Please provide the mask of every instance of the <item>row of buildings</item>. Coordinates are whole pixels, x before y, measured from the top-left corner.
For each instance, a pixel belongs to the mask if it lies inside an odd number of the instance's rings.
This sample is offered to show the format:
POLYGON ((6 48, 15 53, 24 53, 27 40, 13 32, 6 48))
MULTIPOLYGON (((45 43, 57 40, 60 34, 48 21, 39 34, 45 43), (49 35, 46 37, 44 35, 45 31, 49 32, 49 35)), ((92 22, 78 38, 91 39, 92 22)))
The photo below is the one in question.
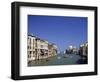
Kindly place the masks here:
POLYGON ((71 45, 71 47, 70 45, 68 49, 66 49, 66 53, 69 54, 77 54, 78 52, 78 48, 76 48, 76 47, 71 45))
POLYGON ((88 43, 87 42, 85 43, 80 45, 79 48, 79 49, 74 46, 69 46, 68 50, 67 48, 66 50, 66 54, 76 54, 87 57, 88 53, 88 43))
POLYGON ((27 46, 28 60, 29 61, 36 60, 43 59, 53 56, 57 55, 57 46, 55 44, 51 44, 46 40, 42 40, 42 39, 32 35, 28 35, 27 46))

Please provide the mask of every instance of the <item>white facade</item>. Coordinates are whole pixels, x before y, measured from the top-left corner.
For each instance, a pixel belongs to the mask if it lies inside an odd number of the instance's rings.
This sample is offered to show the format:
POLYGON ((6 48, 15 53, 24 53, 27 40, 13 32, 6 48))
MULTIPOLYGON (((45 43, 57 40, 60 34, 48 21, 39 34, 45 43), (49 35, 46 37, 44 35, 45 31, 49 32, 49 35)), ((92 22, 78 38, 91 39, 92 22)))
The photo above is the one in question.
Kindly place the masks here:
POLYGON ((57 55, 57 46, 56 45, 52 45, 51 48, 49 48, 49 44, 48 41, 40 39, 41 39, 32 35, 28 35, 28 41, 27 41, 27 46, 29 47, 27 48, 27 53, 28 53, 28 61, 32 61, 32 60, 39 60, 39 59, 44 59, 50 57, 51 56, 57 55), (52 53, 51 52, 52 52, 52 53), (51 55, 52 54, 52 55, 51 55))
POLYGON ((34 59, 35 59, 35 52, 36 44, 34 43, 36 43, 35 39, 37 39, 33 36, 28 36, 27 44, 27 48, 28 52, 27 51, 28 55, 28 60, 30 60, 30 61, 34 59))

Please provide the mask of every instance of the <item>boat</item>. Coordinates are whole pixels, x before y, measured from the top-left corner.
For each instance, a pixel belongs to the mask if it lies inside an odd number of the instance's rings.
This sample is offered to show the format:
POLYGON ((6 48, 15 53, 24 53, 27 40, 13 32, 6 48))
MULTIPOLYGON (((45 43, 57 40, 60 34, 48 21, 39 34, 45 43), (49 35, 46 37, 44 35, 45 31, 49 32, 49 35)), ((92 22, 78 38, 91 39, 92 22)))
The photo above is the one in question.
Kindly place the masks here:
POLYGON ((65 58, 70 57, 67 55, 62 56, 65 58))
POLYGON ((58 55, 58 59, 61 59, 60 55, 59 57, 58 55))

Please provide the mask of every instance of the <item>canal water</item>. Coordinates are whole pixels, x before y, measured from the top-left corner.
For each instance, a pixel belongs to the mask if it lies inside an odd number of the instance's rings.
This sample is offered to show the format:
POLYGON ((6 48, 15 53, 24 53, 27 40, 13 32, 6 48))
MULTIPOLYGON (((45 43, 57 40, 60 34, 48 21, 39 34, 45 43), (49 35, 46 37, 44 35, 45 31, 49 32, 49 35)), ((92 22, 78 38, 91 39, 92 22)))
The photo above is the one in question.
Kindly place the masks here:
POLYGON ((87 59, 85 57, 81 57, 80 55, 71 54, 67 55, 65 54, 63 55, 59 54, 59 55, 47 58, 47 59, 36 60, 28 62, 28 63, 29 68, 31 66, 44 66, 57 65, 68 65, 81 64, 87 64, 87 59))

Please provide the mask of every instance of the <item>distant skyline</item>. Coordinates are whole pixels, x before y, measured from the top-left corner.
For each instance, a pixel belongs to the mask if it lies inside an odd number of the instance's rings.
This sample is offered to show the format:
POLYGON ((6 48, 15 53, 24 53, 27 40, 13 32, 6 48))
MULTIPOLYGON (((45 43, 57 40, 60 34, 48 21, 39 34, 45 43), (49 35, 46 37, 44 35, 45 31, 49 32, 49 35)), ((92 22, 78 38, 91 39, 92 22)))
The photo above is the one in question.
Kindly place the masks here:
POLYGON ((28 34, 31 34, 32 32, 33 35, 45 40, 49 41, 48 42, 56 44, 58 46, 58 50, 63 51, 68 48, 69 45, 73 45, 74 46, 79 47, 80 44, 87 42, 87 26, 88 22, 87 17, 78 17, 62 16, 50 16, 34 15, 28 15, 28 34))

